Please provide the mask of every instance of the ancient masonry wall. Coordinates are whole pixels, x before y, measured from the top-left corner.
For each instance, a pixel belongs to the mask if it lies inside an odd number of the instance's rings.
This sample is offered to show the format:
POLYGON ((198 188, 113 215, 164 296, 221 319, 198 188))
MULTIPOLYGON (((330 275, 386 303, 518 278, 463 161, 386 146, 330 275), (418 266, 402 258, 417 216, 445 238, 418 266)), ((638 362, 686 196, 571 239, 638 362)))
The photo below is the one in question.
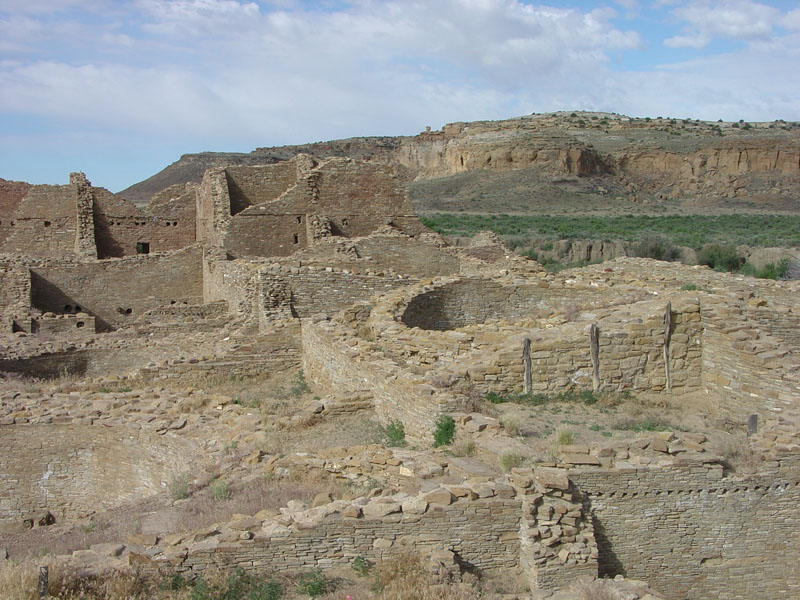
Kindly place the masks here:
POLYGON ((201 571, 217 565, 227 568, 240 567, 248 571, 297 571, 317 567, 348 566, 358 555, 372 562, 396 555, 404 549, 420 552, 448 549, 457 554, 464 563, 485 571, 499 572, 515 568, 519 563, 520 500, 514 497, 514 490, 506 485, 508 492, 495 493, 490 485, 485 485, 484 497, 455 499, 449 492, 445 492, 450 499, 441 504, 430 503, 418 498, 399 499, 383 498, 362 506, 334 503, 316 510, 322 517, 316 516, 315 522, 306 524, 300 520, 289 527, 274 524, 271 531, 262 529, 249 539, 232 542, 209 542, 205 548, 195 546, 185 558, 180 557, 176 560, 179 570, 201 571))
MULTIPOLYGON (((664 304, 651 302, 645 306, 632 308, 634 315, 622 321, 616 316, 549 329, 538 329, 530 333, 531 390, 538 393, 558 393, 574 388, 593 389, 593 366, 590 347, 590 325, 594 322, 599 328, 598 374, 601 389, 620 390, 665 391, 667 386, 664 358, 664 304)), ((675 392, 686 392, 701 389, 702 350, 701 344, 702 329, 698 302, 684 299, 672 309, 673 324, 669 350, 671 386, 675 392)), ((508 335, 503 349, 477 354, 464 362, 471 380, 483 392, 507 393, 521 391, 524 383, 524 370, 522 354, 524 335, 508 335)), ((488 348, 497 348, 495 343, 488 348)))
POLYGON ((316 385, 338 393, 368 391, 373 394, 375 410, 379 420, 385 424, 397 419, 403 423, 408 437, 427 445, 431 444, 436 420, 442 413, 454 412, 463 408, 459 400, 448 393, 443 393, 426 383, 423 377, 409 372, 394 362, 376 347, 374 343, 357 338, 354 331, 345 325, 323 320, 306 320, 302 325, 303 369, 306 374, 316 385))
POLYGON ((600 574, 612 576, 621 573, 628 577, 643 579, 669 599, 800 598, 800 574, 797 569, 797 533, 800 528, 800 461, 793 455, 770 465, 772 472, 744 479, 722 478, 722 467, 716 464, 652 469, 630 469, 573 473, 570 477, 584 494, 594 519, 594 530, 599 552, 600 574))
POLYGON ((203 294, 201 250, 197 245, 183 250, 169 253, 73 264, 36 266, 32 268, 31 296, 32 304, 40 310, 58 313, 71 312, 77 309, 96 316, 98 331, 120 327, 146 311, 171 302, 201 303, 203 294))
POLYGON ((367 300, 373 295, 408 285, 416 281, 402 276, 382 274, 355 274, 347 270, 335 269, 331 267, 291 267, 274 265, 258 271, 257 282, 258 306, 260 322, 266 323, 273 317, 296 317, 305 318, 318 314, 333 314, 355 302, 367 300))
POLYGON ((287 190, 296 184, 299 178, 311 169, 314 164, 310 157, 301 155, 292 159, 270 165, 258 166, 230 166, 225 169, 226 177, 230 199, 230 213, 234 215, 251 206, 265 203, 276 199, 287 190))
POLYGON ((53 256, 74 255, 77 223, 75 185, 38 185, 32 187, 11 218, 14 223, 9 234, 4 243, 0 244, 0 252, 21 253, 33 256, 53 256))
POLYGON ((175 197, 149 207, 146 212, 100 188, 94 188, 94 223, 97 248, 99 258, 130 256, 141 252, 141 244, 147 244, 149 253, 182 249, 195 243, 196 227, 195 211, 196 205, 194 188, 183 190, 175 197))
POLYGON ((204 251, 203 264, 203 297, 205 303, 214 302, 222 300, 227 303, 230 314, 236 318, 253 323, 258 323, 258 314, 256 310, 257 287, 256 280, 259 265, 251 262, 241 260, 227 261, 223 249, 206 247, 204 251))
POLYGON ((156 493, 177 474, 185 470, 196 450, 191 443, 169 434, 164 436, 119 426, 115 427, 93 426, 89 424, 57 424, 58 417, 53 424, 21 425, 0 425, 0 525, 20 522, 49 511, 59 520, 65 517, 72 518, 98 510, 99 506, 107 507, 156 493))
POLYGON ((501 319, 516 320, 535 317, 546 308, 548 312, 559 305, 565 306, 598 295, 587 290, 551 289, 535 285, 503 285, 497 282, 480 278, 466 278, 442 285, 413 297, 409 302, 402 316, 402 321, 410 327, 432 330, 445 330, 483 323, 490 319, 501 319))
POLYGON ((94 212, 94 195, 89 181, 83 173, 70 173, 70 187, 72 187, 75 201, 76 219, 76 232, 74 246, 74 252, 80 259, 97 259, 98 255, 95 235, 94 212))
POLYGON ((385 166, 339 158, 329 159, 300 178, 296 184, 276 200, 249 207, 232 217, 225 233, 224 246, 234 256, 287 256, 309 244, 307 221, 310 214, 327 219, 333 235, 348 237, 364 236, 389 223, 410 234, 422 233, 425 229, 416 216, 400 182, 385 166))
POLYGON ((796 403, 800 393, 800 374, 797 370, 798 362, 796 355, 779 340, 757 330, 751 321, 732 317, 740 313, 735 309, 715 307, 709 300, 708 308, 703 309, 703 362, 702 381, 706 388, 717 393, 723 399, 719 409, 738 418, 746 417, 749 413, 759 413, 763 415, 768 411, 780 410, 796 403))
POLYGON ((196 194, 196 240, 210 246, 221 246, 229 225, 231 217, 231 203, 225 170, 224 168, 215 168, 206 170, 196 194))
POLYGON ((6 261, 0 261, 0 332, 11 332, 15 326, 29 332, 31 324, 29 315, 31 279, 29 269, 16 265, 13 260, 6 261))
POLYGON ((22 200, 33 186, 24 182, 8 181, 0 178, 0 247, 13 230, 14 222, 14 214, 22 200))

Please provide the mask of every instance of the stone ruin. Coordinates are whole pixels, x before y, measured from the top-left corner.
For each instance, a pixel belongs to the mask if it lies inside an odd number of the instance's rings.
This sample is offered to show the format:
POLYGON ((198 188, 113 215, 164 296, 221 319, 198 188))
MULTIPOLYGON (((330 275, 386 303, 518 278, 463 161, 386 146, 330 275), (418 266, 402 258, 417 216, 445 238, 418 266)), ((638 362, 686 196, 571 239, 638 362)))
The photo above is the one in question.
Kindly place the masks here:
MULTIPOLYGON (((398 179, 387 166, 341 158, 321 160, 301 155, 275 165, 210 169, 199 186, 166 191, 142 211, 73 173, 67 186, 31 186, 3 199, 0 236, 0 374, 40 377, 71 376, 128 383, 145 391, 63 393, 44 399, 15 392, 0 394, 0 527, 18 524, 48 510, 57 519, 77 518, 100 505, 111 507, 156 493, 170 477, 225 454, 215 440, 233 428, 257 435, 258 424, 246 409, 196 390, 169 393, 154 386, 198 374, 240 375, 300 368, 323 398, 291 418, 370 410, 383 425, 401 421, 412 448, 331 448, 280 457, 255 450, 237 467, 275 474, 301 468, 351 480, 370 476, 384 493, 288 506, 180 535, 142 534, 111 554, 111 563, 197 574, 213 566, 284 571, 349 564, 357 555, 373 562, 412 549, 432 556, 456 577, 463 566, 487 573, 517 572, 534 592, 561 589, 582 576, 621 575, 643 579, 667 598, 794 597, 800 592, 795 565, 800 516, 800 332, 799 285, 717 273, 706 268, 627 258, 551 275, 533 261, 512 254, 492 235, 477 235, 470 245, 454 247, 420 224, 398 179), (505 430, 497 419, 475 411, 475 397, 520 393, 554 394, 585 391, 652 393, 669 406, 692 394, 709 395, 715 415, 740 425, 756 414, 760 425, 747 442, 765 457, 754 474, 733 474, 701 433, 653 432, 605 443, 564 445, 551 459, 504 471, 497 466, 505 451, 533 457, 531 448, 505 430), (477 450, 473 460, 431 451, 432 433, 443 414, 477 450)), ((94 550, 76 552, 75 560, 89 560, 94 550)))

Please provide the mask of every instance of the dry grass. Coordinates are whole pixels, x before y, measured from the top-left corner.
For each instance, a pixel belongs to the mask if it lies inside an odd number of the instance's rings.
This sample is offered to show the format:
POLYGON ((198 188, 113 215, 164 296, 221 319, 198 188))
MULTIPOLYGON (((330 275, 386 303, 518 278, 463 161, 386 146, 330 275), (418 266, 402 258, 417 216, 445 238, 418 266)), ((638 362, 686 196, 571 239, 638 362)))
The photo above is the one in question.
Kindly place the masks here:
POLYGON ((378 585, 382 590, 377 597, 381 600, 477 600, 480 596, 480 591, 471 585, 467 584, 455 584, 442 580, 435 574, 427 570, 418 554, 406 553, 378 564, 374 569, 378 585))
POLYGON ((587 583, 580 583, 575 586, 576 595, 574 600, 617 600, 623 596, 615 591, 612 583, 607 580, 600 579, 587 583))
POLYGON ((463 438, 457 438, 455 442, 451 445, 450 452, 454 457, 469 457, 474 456, 476 452, 476 448, 474 442, 470 439, 465 437, 463 438))
POLYGON ((519 453, 509 450, 504 450, 500 455, 500 462, 502 467, 505 472, 511 471, 511 469, 519 467, 525 462, 525 457, 519 453))
POLYGON ((513 437, 517 437, 521 435, 523 426, 522 420, 516 415, 507 413, 500 417, 500 423, 508 435, 513 437))
POLYGON ((753 447, 745 434, 737 433, 730 436, 722 448, 722 452, 726 465, 733 471, 740 474, 753 474, 757 472, 761 466, 764 460, 764 456, 753 447))
POLYGON ((49 598, 56 598, 60 600, 144 600, 154 597, 152 584, 135 572, 112 572, 98 576, 86 576, 79 572, 77 568, 58 559, 52 558, 45 560, 28 559, 18 563, 9 562, 0 566, 0 597, 4 600, 40 600, 37 590, 39 566, 48 566, 49 598))

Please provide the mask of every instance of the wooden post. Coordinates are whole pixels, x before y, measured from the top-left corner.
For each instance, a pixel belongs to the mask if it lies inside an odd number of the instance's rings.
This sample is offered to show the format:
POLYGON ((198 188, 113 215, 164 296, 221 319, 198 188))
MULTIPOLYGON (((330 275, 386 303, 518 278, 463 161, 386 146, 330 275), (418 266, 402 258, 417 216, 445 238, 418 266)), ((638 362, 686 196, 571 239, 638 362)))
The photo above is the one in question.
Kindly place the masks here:
POLYGON ((532 382, 530 349, 531 341, 529 338, 525 338, 523 346, 524 379, 524 392, 526 395, 531 393, 532 382))
POLYGON ((49 591, 49 581, 48 566, 41 566, 39 571, 38 586, 37 585, 38 596, 40 599, 44 599, 48 597, 49 591))
POLYGON ((599 329, 596 324, 592 324, 590 328, 590 347, 593 370, 593 392, 599 392, 601 385, 599 371, 599 329))
POLYGON ((671 336, 672 317, 671 314, 671 302, 667 302, 664 318, 665 331, 664 332, 664 344, 663 348, 665 364, 666 384, 666 388, 669 392, 671 389, 671 377, 670 368, 669 351, 671 336))

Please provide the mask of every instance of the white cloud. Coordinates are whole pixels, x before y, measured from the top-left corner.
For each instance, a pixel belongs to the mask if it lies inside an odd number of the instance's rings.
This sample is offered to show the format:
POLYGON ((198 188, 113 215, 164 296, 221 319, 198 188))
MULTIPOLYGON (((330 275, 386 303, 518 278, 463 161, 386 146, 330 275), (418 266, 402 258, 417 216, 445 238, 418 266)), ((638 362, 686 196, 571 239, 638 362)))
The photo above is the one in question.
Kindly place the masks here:
MULTIPOLYGON (((244 0, 135 0, 129 3, 94 0, 70 9, 71 0, 42 0, 56 12, 37 12, 0 0, 0 119, 42 119, 53 126, 53 138, 80 139, 79 131, 102 131, 104 141, 194 150, 245 150, 257 146, 320 140, 354 135, 413 133, 428 124, 436 127, 448 121, 506 117, 532 112, 582 108, 642 114, 755 119, 759 115, 800 119, 792 99, 799 96, 798 84, 785 74, 797 71, 799 42, 797 34, 775 35, 776 15, 752 2, 682 4, 672 9, 686 27, 677 43, 700 47, 718 35, 748 40, 747 49, 737 54, 633 72, 615 70, 617 58, 644 47, 638 32, 621 28, 613 8, 591 10, 527 4, 517 0, 357 0, 344 5, 277 0, 269 3, 244 0), (714 23, 716 9, 734 12, 714 23)), ((785 32, 800 12, 780 25, 785 32)))
POLYGON ((719 0, 711 2, 707 1, 695 2, 673 9, 672 14, 685 24, 684 34, 665 39, 665 45, 672 47, 689 46, 702 49, 716 36, 752 42, 769 40, 774 34, 774 26, 781 21, 781 12, 773 7, 748 0, 719 0))

